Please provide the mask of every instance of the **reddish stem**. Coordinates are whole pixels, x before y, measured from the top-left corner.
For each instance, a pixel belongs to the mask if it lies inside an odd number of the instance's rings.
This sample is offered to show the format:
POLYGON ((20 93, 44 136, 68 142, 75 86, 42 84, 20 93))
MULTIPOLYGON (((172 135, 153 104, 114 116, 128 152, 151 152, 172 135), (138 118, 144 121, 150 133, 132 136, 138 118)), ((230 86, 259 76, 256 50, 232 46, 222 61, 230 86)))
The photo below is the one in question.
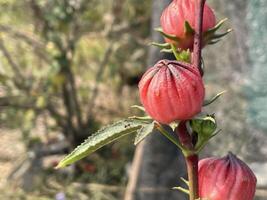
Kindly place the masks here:
POLYGON ((180 143, 185 147, 189 154, 187 155, 185 154, 186 163, 187 167, 188 176, 189 186, 189 190, 190 200, 194 200, 198 199, 198 155, 194 153, 194 154, 188 152, 193 152, 194 150, 194 146, 192 142, 192 137, 190 133, 188 131, 186 125, 187 121, 181 121, 176 129, 176 134, 178 135, 180 143))
POLYGON ((187 121, 181 121, 178 126, 176 130, 176 134, 178 135, 179 140, 182 145, 183 146, 188 150, 190 151, 193 150, 194 147, 192 142, 192 138, 190 134, 187 129, 186 125, 187 121))
POLYGON ((189 186, 189 190, 190 200, 195 200, 199 198, 198 183, 198 155, 196 154, 194 154, 187 157, 186 156, 186 161, 188 176, 189 186))
POLYGON ((203 71, 201 67, 201 62, 202 44, 202 35, 203 17, 204 7, 206 0, 194 0, 197 1, 195 8, 195 19, 196 25, 194 37, 194 41, 193 60, 193 65, 199 69, 201 75, 203 76, 203 71))

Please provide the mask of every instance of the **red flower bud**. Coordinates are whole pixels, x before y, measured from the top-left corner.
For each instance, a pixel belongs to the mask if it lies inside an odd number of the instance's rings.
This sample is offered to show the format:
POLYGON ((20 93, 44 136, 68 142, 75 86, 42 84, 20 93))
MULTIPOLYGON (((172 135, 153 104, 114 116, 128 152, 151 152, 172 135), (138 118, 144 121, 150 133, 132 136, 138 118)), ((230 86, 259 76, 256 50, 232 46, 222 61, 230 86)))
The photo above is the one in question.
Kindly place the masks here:
POLYGON ((160 60, 155 66, 150 68, 143 76, 139 84, 139 88, 140 98, 143 105, 146 111, 150 116, 156 120, 161 123, 167 124, 172 122, 176 120, 184 120, 189 119, 200 112, 203 103, 205 91, 203 81, 198 69, 186 63, 176 61, 160 60))
MULTIPOLYGON (((172 40, 166 38, 166 42, 171 43, 175 43, 178 48, 185 50, 189 49, 193 50, 193 34, 186 34, 185 24, 186 20, 194 30, 195 28, 195 7, 199 1, 193 0, 173 0, 171 4, 164 10, 160 19, 162 28, 164 33, 171 35, 175 35, 179 39, 178 43, 172 40)), ((214 14, 211 8, 205 3, 203 19, 203 32, 205 32, 209 29, 213 28, 216 23, 216 19, 214 14)))
POLYGON ((204 199, 215 200, 252 200, 255 194, 256 182, 256 178, 252 171, 246 164, 230 152, 226 157, 220 158, 210 158, 204 159, 199 162, 199 191, 200 197, 204 199))

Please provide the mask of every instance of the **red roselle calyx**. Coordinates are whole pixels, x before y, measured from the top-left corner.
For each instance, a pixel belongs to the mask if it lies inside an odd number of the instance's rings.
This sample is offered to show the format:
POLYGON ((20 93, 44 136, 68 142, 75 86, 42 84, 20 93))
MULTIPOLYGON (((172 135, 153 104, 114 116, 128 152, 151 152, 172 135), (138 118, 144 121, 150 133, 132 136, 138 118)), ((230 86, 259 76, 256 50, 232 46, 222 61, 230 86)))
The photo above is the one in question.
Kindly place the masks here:
POLYGON ((198 69, 189 64, 177 61, 161 60, 154 66, 149 69, 143 76, 139 84, 139 88, 140 98, 143 105, 147 113, 153 118, 160 123, 167 124, 177 120, 184 120, 189 119, 200 112, 203 103, 205 92, 203 81, 198 69))
POLYGON ((199 162, 199 191, 200 197, 204 199, 215 200, 252 200, 255 194, 256 182, 256 178, 252 171, 246 164, 230 152, 226 157, 220 158, 210 158, 204 159, 199 162))
MULTIPOLYGON (((160 21, 161 21, 161 25, 163 32, 169 35, 173 35, 178 38, 178 42, 170 39, 165 38, 166 42, 174 44, 179 48, 183 50, 187 50, 188 49, 193 50, 194 34, 192 33, 187 33, 185 22, 187 21, 191 27, 191 28, 196 29, 195 12, 195 7, 199 1, 195 0, 173 0, 171 4, 163 11, 160 21)), ((212 28, 216 26, 216 19, 214 14, 211 8, 205 3, 203 18, 203 22, 202 31, 203 33, 212 28)))

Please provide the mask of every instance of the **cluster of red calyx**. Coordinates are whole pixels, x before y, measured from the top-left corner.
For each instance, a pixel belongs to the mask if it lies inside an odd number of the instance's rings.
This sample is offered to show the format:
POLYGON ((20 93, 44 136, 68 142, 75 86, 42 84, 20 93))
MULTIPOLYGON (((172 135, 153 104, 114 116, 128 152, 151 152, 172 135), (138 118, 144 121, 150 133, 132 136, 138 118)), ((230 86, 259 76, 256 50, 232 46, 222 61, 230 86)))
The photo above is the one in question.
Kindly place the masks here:
MULTIPOLYGON (((143 76, 139 84, 139 89, 141 101, 147 113, 153 118, 159 122, 166 124, 170 123, 174 121, 190 119, 201 111, 201 108, 203 104, 205 92, 204 86, 201 75, 198 70, 197 67, 187 63, 175 61, 162 60, 148 70, 143 76)), ((192 0, 174 0, 163 12, 161 19, 161 25, 165 33, 175 35, 179 40, 179 48, 192 50, 194 35, 187 35, 185 31, 185 22, 188 22, 194 29, 195 25, 195 6, 198 1, 192 0)), ((204 13, 203 32, 215 26, 215 17, 212 10, 207 6, 205 6, 204 13)), ((165 39, 170 43, 175 42, 168 39, 165 39)))
MULTIPOLYGON (((158 62, 144 74, 139 84, 140 99, 147 113, 154 119, 160 123, 165 124, 169 124, 172 122, 181 121, 179 128, 186 129, 186 121, 193 118, 196 115, 201 112, 205 94, 205 90, 200 67, 196 66, 200 59, 201 53, 201 49, 205 44, 205 40, 201 47, 198 45, 197 50, 194 49, 194 39, 196 39, 196 44, 201 44, 201 37, 195 37, 195 28, 200 33, 201 28, 195 14, 198 0, 173 0, 171 4, 164 10, 161 19, 162 30, 164 34, 166 42, 181 50, 189 50, 189 52, 194 52, 193 59, 198 58, 196 63, 187 63, 179 61, 162 60, 158 62), (190 28, 191 32, 187 32, 190 28)), ((208 158, 200 161, 199 168, 199 193, 201 199, 218 200, 252 200, 255 194, 256 182, 255 176, 248 166, 234 155, 230 153, 229 155, 221 159, 213 158, 208 158)), ((215 25, 216 21, 215 15, 210 7, 206 3, 203 10, 202 37, 206 32, 213 34, 216 29, 221 25, 215 25)), ((191 139, 180 134, 180 143, 184 146, 194 150, 194 144, 191 139)), ((218 35, 214 34, 212 37, 217 39, 227 34, 228 32, 218 35)), ((188 132, 182 132, 187 136, 188 132)))
MULTIPOLYGON (((182 50, 193 49, 193 45, 194 35, 193 33, 187 33, 185 25, 186 21, 194 30, 196 28, 195 15, 195 8, 197 5, 198 1, 194 0, 173 0, 171 4, 163 11, 160 21, 161 21, 161 25, 163 32, 167 34, 176 36, 179 41, 176 41, 166 38, 165 39, 167 43, 172 43, 182 50)), ((216 24, 216 19, 214 14, 211 8, 205 3, 204 11, 203 20, 202 32, 204 33, 210 29, 212 29, 216 24)))
POLYGON ((208 158, 204 159, 199 162, 199 191, 200 197, 204 199, 217 200, 252 200, 255 194, 256 182, 256 177, 250 169, 246 164, 230 152, 226 157, 220 158, 208 158))

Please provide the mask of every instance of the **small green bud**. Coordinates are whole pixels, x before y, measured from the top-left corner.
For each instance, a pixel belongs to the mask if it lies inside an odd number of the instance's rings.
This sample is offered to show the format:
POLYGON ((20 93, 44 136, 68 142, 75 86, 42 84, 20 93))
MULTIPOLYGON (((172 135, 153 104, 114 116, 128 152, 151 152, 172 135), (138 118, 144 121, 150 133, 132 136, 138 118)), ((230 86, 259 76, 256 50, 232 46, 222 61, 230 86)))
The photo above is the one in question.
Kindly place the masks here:
POLYGON ((192 119, 191 122, 191 127, 193 131, 193 132, 197 133, 197 142, 195 148, 196 146, 197 151, 200 151, 213 136, 217 134, 215 132, 217 128, 217 124, 214 116, 208 116, 204 118, 192 119))
POLYGON ((193 130, 194 131, 198 133, 200 137, 208 137, 212 136, 212 135, 215 131, 217 127, 216 121, 214 117, 210 116, 200 119, 195 119, 191 120, 191 126, 193 130))

